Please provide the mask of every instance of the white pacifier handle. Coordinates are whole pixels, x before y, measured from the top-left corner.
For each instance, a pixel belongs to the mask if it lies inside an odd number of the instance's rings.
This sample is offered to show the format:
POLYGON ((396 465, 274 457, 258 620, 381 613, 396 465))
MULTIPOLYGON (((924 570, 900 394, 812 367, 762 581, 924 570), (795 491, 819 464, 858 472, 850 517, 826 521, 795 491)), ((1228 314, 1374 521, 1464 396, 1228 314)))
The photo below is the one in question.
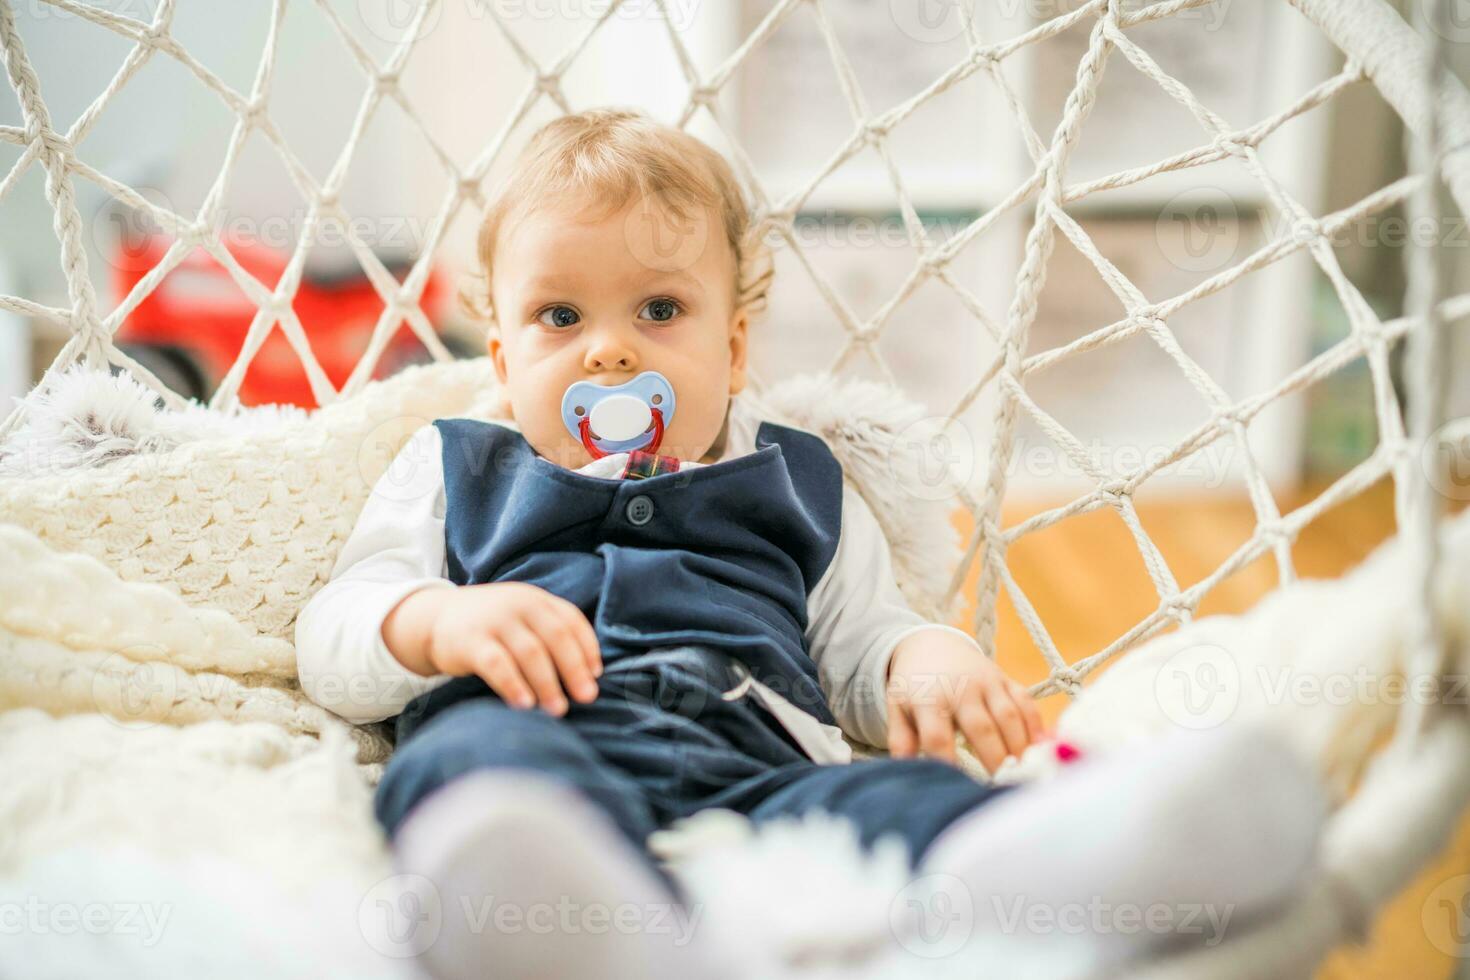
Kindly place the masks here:
POLYGON ((611 441, 620 441, 634 438, 646 431, 652 422, 652 411, 642 399, 629 395, 618 394, 610 396, 598 402, 589 412, 589 421, 593 435, 600 440, 611 441))

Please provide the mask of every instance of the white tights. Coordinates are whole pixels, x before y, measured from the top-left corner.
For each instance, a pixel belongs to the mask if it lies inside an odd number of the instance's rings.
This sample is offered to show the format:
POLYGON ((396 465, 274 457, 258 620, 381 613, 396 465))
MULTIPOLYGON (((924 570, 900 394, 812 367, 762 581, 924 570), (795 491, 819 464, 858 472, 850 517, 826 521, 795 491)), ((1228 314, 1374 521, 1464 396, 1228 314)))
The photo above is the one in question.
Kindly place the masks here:
POLYGON ((916 884, 916 915, 932 916, 907 942, 985 943, 987 963, 1014 959, 1016 969, 1029 976, 1086 976, 1164 945, 1213 945, 1278 903, 1296 888, 1313 859, 1327 806, 1315 775, 1277 740, 1256 729, 1234 725, 1203 732, 1179 730, 1146 747, 1098 759, 1082 757, 1051 781, 1017 790, 962 817, 943 832, 926 853, 916 884), (946 935, 934 915, 951 927, 946 935))

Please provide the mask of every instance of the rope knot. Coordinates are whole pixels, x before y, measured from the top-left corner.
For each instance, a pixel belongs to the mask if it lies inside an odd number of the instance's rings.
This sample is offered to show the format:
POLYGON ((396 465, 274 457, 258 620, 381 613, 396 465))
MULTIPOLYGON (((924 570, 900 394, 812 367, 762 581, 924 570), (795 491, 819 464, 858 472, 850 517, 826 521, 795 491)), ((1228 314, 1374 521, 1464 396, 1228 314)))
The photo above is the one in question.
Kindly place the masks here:
POLYGON ((49 127, 40 127, 34 136, 29 131, 28 127, 27 137, 40 143, 42 157, 47 160, 54 160, 65 165, 71 157, 71 144, 63 135, 49 127))
POLYGON ((1001 60, 994 50, 989 47, 978 47, 971 50, 969 62, 977 67, 993 67, 999 64, 1001 60))
POLYGON ((1303 215, 1295 220, 1293 224, 1292 239, 1297 242, 1306 243, 1325 237, 1320 221, 1309 215, 1303 215))
POLYGON ((1418 451, 1411 439, 1406 436, 1393 439, 1384 439, 1380 442, 1379 451, 1390 459, 1400 459, 1409 458, 1417 455, 1418 451))
POLYGON ((1193 603, 1182 593, 1177 592, 1161 599, 1160 611, 1169 618, 1181 623, 1193 612, 1193 603))
POLYGON ((1279 519, 1269 521, 1263 521, 1258 524, 1259 531, 1264 539, 1273 546, 1290 544, 1290 539, 1279 519))
POLYGON ((948 263, 948 259, 933 252, 926 252, 920 258, 918 264, 927 277, 937 277, 938 273, 944 270, 948 263))
POLYGON ((246 104, 241 113, 241 118, 248 128, 261 128, 267 114, 266 99, 262 96, 246 104))
POLYGON ((1215 417, 1222 429, 1242 426, 1241 411, 1239 407, 1233 405, 1217 410, 1215 417))
POLYGON ((1233 157, 1243 157, 1245 153, 1245 146, 1236 140, 1224 135, 1218 135, 1212 141, 1213 147, 1233 157))
POLYGON ((1081 678, 1071 666, 1063 666, 1053 668, 1051 675, 1055 683, 1065 689, 1068 693, 1073 694, 1080 692, 1081 686, 1081 678))

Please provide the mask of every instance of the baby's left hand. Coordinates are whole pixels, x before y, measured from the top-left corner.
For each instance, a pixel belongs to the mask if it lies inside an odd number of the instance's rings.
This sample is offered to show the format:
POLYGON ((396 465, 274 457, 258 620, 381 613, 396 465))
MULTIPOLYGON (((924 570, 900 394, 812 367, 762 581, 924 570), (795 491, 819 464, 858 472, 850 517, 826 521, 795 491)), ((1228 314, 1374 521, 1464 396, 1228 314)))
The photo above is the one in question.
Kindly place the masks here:
POLYGON ((1023 686, 1008 677, 992 660, 958 637, 938 630, 925 630, 906 636, 896 647, 889 663, 886 695, 889 721, 889 750, 892 757, 907 757, 921 750, 927 755, 956 762, 955 729, 963 733, 976 757, 993 774, 1008 754, 1018 757, 1025 748, 1043 735, 1044 727, 1036 703, 1023 686))

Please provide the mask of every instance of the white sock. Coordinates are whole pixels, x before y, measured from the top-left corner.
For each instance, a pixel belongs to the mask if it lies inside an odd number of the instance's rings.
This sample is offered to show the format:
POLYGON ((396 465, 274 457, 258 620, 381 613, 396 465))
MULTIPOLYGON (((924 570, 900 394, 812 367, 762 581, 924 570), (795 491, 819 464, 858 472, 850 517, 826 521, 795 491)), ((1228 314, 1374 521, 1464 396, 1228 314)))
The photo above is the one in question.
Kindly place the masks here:
POLYGON ((419 961, 436 980, 494 976, 498 979, 559 977, 654 978, 716 975, 698 935, 699 908, 684 909, 605 814, 569 787, 532 773, 502 769, 477 772, 455 780, 421 802, 404 822, 395 842, 395 863, 402 874, 427 877, 433 888, 418 883, 438 901, 437 931, 420 940, 419 961))
POLYGON ((1021 788, 960 818, 943 832, 926 853, 919 875, 930 899, 941 913, 968 902, 975 940, 993 947, 996 956, 1039 968, 1029 975, 1083 976, 1164 945, 1212 945, 1294 892, 1313 860, 1327 805, 1314 773, 1280 741, 1255 728, 1237 724, 1203 732, 1180 730, 1142 748, 1097 759, 1084 756, 1049 782, 1021 788))

